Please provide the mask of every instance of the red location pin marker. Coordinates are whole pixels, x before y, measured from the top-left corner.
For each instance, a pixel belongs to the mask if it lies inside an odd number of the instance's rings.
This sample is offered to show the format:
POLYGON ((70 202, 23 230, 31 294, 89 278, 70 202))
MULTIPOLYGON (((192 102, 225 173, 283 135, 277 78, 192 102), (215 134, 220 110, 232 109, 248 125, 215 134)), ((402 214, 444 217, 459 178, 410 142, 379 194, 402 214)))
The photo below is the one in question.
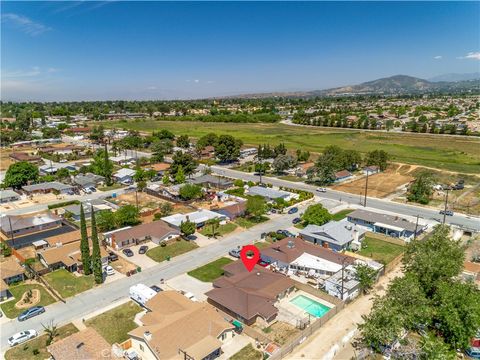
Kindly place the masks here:
POLYGON ((242 248, 240 255, 242 261, 244 265, 249 272, 251 272, 256 264, 260 258, 260 254, 259 250, 256 246, 252 245, 247 245, 242 248))

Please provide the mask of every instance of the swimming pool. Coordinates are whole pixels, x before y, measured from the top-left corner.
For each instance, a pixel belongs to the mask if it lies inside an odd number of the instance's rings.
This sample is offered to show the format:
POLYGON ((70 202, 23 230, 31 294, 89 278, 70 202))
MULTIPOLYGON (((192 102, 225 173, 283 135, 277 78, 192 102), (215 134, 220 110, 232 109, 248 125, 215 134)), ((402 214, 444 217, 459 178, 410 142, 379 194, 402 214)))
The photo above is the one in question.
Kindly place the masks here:
POLYGON ((308 313, 318 318, 324 316, 331 308, 307 297, 303 295, 300 295, 289 301, 291 303, 307 312, 308 313))

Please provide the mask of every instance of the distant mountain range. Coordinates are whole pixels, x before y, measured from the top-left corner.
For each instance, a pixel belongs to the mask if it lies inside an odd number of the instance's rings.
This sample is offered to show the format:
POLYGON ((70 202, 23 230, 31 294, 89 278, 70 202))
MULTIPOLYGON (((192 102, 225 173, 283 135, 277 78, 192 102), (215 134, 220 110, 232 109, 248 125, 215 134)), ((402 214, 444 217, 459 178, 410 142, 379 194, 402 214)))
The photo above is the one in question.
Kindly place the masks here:
MULTIPOLYGON (((391 77, 383 78, 359 84, 323 90, 288 92, 276 92, 252 94, 246 94, 235 96, 229 96, 229 98, 256 98, 279 97, 302 97, 356 95, 403 95, 414 94, 437 93, 452 93, 465 92, 480 93, 480 77, 472 79, 468 78, 464 80, 456 81, 447 81, 441 80, 442 76, 436 77, 438 80, 432 81, 405 75, 396 75, 391 77)), ((454 75, 458 77, 470 77, 474 74, 447 74, 442 77, 447 77, 454 78, 454 75)))
POLYGON ((472 80, 476 80, 480 79, 480 72, 476 72, 472 73, 452 73, 439 75, 428 79, 427 80, 431 82, 439 82, 443 81, 450 82, 454 82, 472 80))

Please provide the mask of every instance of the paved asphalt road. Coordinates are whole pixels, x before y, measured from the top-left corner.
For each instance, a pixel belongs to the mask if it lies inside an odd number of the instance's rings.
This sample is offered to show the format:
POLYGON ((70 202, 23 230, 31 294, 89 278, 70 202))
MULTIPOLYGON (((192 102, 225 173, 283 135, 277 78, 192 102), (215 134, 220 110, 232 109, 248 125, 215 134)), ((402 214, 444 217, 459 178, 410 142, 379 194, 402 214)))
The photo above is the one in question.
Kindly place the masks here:
MULTIPOLYGON (((392 202, 390 201, 367 197, 367 206, 378 210, 382 210, 410 216, 419 216, 424 219, 431 220, 443 221, 443 215, 439 214, 438 210, 392 202)), ((318 197, 341 201, 357 205, 363 205, 363 197, 343 192, 327 189, 327 193, 317 193, 318 197)), ((476 217, 471 217, 460 214, 456 214, 453 216, 446 216, 446 223, 480 231, 480 219, 476 217)), ((211 166, 212 171, 220 175, 246 180, 259 181, 259 176, 253 174, 216 166, 211 166)), ((316 187, 300 182, 294 182, 268 177, 262 177, 262 182, 271 184, 277 186, 283 186, 302 190, 306 190, 315 192, 316 187)))
POLYGON ((90 290, 68 299, 66 303, 58 302, 47 307, 45 313, 20 323, 15 319, 1 324, 0 345, 2 352, 8 349, 7 341, 8 337, 17 332, 29 329, 34 329, 38 331, 43 331, 42 323, 46 324, 53 320, 57 324, 61 325, 70 322, 74 319, 81 318, 96 310, 106 307, 112 303, 128 296, 130 286, 139 283, 143 283, 149 286, 160 283, 160 278, 167 280, 187 272, 227 254, 230 249, 252 243, 260 239, 261 233, 291 227, 291 221, 299 214, 285 214, 276 216, 268 222, 260 224, 248 230, 224 238, 208 246, 200 248, 174 258, 169 262, 163 262, 153 267, 147 269, 130 277, 126 277, 103 286, 90 290))

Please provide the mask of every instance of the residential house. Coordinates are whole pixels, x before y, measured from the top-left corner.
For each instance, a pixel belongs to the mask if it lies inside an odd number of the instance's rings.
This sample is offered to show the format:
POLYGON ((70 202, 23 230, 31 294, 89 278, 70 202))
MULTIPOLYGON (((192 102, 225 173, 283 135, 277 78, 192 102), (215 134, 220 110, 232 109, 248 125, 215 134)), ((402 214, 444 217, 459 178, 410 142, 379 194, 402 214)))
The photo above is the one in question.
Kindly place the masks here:
POLYGON ((393 237, 401 238, 405 240, 409 240, 413 237, 415 233, 420 234, 425 230, 426 226, 421 224, 416 225, 416 224, 402 217, 368 211, 362 209, 358 209, 348 214, 347 218, 349 222, 364 227, 370 231, 393 237))
POLYGON ((346 219, 339 221, 331 221, 321 226, 311 224, 300 230, 299 234, 302 239, 327 248, 337 251, 350 250, 359 250, 361 247, 361 243, 365 236, 366 230, 353 224, 346 219))
POLYGON ((213 158, 215 153, 215 149, 213 146, 209 145, 208 145, 200 151, 200 158, 213 158))
POLYGON ((62 155, 69 155, 74 153, 78 153, 83 150, 83 147, 78 146, 74 145, 67 145, 63 146, 59 146, 41 147, 38 149, 39 153, 55 154, 62 155))
POLYGON ((160 220, 149 223, 142 224, 132 227, 128 227, 104 233, 104 237, 107 242, 113 249, 118 250, 128 246, 137 244, 144 241, 149 240, 157 244, 176 238, 181 235, 178 229, 170 227, 168 224, 161 220, 160 220))
POLYGON ((73 186, 64 184, 56 181, 48 182, 29 185, 23 186, 22 189, 27 195, 32 195, 36 193, 42 193, 44 194, 53 192, 57 192, 61 194, 65 194, 73 192, 74 188, 73 186))
POLYGON ((312 276, 325 278, 334 274, 342 268, 342 264, 353 264, 355 260, 354 258, 344 255, 311 243, 298 238, 286 238, 276 242, 269 247, 261 250, 261 259, 271 264, 275 268, 283 272, 289 273, 299 271, 312 276))
MULTIPOLYGON (((79 241, 81 240, 81 231, 79 230, 74 230, 76 231, 72 231, 62 234, 48 237, 44 239, 43 240, 47 242, 48 246, 46 247, 57 247, 79 241)), ((87 226, 87 235, 90 236, 91 234, 91 228, 87 226)))
POLYGON ((190 221, 195 223, 198 229, 203 226, 210 220, 213 219, 219 219, 220 221, 224 221, 228 218, 224 215, 219 213, 204 209, 200 209, 200 210, 186 214, 174 214, 166 217, 160 218, 165 222, 174 228, 179 229, 182 222, 190 221))
MULTIPOLYGON (((42 264, 53 271, 60 268, 64 268, 69 271, 72 272, 78 271, 82 269, 80 245, 81 241, 76 241, 64 245, 48 248, 42 251, 38 251, 37 255, 42 264)), ((104 248, 100 247, 101 258, 102 266, 108 265, 108 254, 104 248)), ((93 249, 91 245, 89 249, 93 249)))
POLYGON ((253 147, 249 147, 251 148, 246 148, 240 149, 240 157, 243 158, 254 155, 256 155, 258 151, 258 149, 253 147))
POLYGON ((363 171, 365 175, 370 175, 378 173, 381 171, 379 167, 375 165, 372 165, 364 167, 363 171))
POLYGON ((46 164, 39 167, 39 171, 41 175, 52 175, 57 173, 59 169, 65 168, 66 169, 70 171, 74 171, 77 169, 76 166, 70 164, 66 164, 56 163, 55 164, 49 163, 50 164, 46 164))
POLYGON ((164 173, 170 169, 171 164, 163 162, 159 163, 152 164, 146 167, 147 169, 151 169, 157 172, 157 175, 162 176, 163 176, 164 173))
POLYGON ((335 182, 339 182, 344 181, 352 177, 352 173, 350 171, 346 170, 342 170, 335 173, 335 182))
POLYGON ((301 177, 306 177, 307 175, 308 170, 314 167, 314 163, 312 162, 308 162, 301 164, 297 167, 295 172, 296 176, 301 177))
POLYGON ((122 168, 115 173, 114 172, 113 177, 116 182, 123 183, 132 183, 133 181, 133 176, 135 175, 136 171, 132 169, 126 168, 122 168))
POLYGON ((30 155, 26 153, 22 152, 14 152, 9 155, 10 159, 15 162, 27 162, 35 164, 41 163, 43 161, 41 157, 42 156, 34 155, 30 155))
POLYGON ((246 214, 246 201, 239 201, 216 210, 213 210, 216 212, 227 217, 229 220, 233 220, 246 214))
POLYGON ((278 310, 275 304, 289 293, 294 290, 294 282, 289 278, 281 274, 272 272, 256 265, 252 272, 244 271, 228 277, 223 276, 213 282, 214 289, 211 290, 204 294, 208 297, 208 302, 243 323, 251 325, 258 321, 259 322, 265 324, 271 323, 277 316, 278 310))
POLYGON ((101 185, 105 182, 105 178, 102 176, 90 173, 85 173, 87 174, 79 174, 74 177, 73 182, 77 185, 83 189, 94 187, 101 185))
POLYGON ((329 294, 338 298, 342 300, 351 300, 355 298, 359 294, 360 290, 360 283, 357 279, 355 269, 353 265, 351 265, 341 270, 340 270, 330 277, 324 281, 324 286, 325 290, 329 294))
POLYGON ((116 356, 112 351, 112 347, 93 327, 86 327, 86 328, 54 342, 47 346, 47 350, 51 355, 50 359, 55 360, 93 360, 116 359, 121 359, 124 357, 116 356))
POLYGON ((42 214, 18 216, 20 215, 4 215, 0 217, 0 230, 5 236, 10 238, 12 235, 19 236, 54 228, 62 226, 62 219, 59 217, 50 213, 40 213, 42 214))
POLYGON ((9 298, 11 295, 8 290, 8 285, 25 280, 25 270, 20 264, 14 256, 10 256, 7 260, 0 262, 0 277, 1 275, 0 284, 0 299, 9 298))
POLYGON ((222 345, 234 336, 234 326, 225 320, 223 316, 213 307, 207 303, 193 302, 181 294, 175 291, 162 291, 149 300, 145 306, 149 311, 138 320, 143 324, 129 333, 130 339, 122 345, 128 344, 127 352, 132 350, 143 360, 156 360, 182 359, 188 354, 189 359, 213 360, 222 354, 222 345))
POLYGON ((299 195, 295 193, 287 192, 289 191, 277 190, 273 189, 273 188, 257 186, 252 186, 247 190, 247 194, 252 196, 256 196, 256 195, 264 197, 266 200, 271 201, 280 198, 286 201, 290 201, 292 199, 298 199, 299 195))
POLYGON ((207 174, 191 179, 189 179, 188 182, 194 184, 199 185, 203 187, 208 188, 227 189, 233 186, 233 181, 229 179, 217 176, 209 175, 211 174, 207 174))
MULTIPOLYGON (((93 199, 87 201, 83 203, 85 218, 87 219, 91 218, 92 207, 94 212, 103 211, 112 211, 117 210, 118 206, 114 204, 104 200, 100 199, 93 199)), ((66 214, 76 221, 80 221, 80 212, 81 206, 77 204, 67 205, 63 208, 66 214)))
POLYGON ((11 189, 6 189, 4 190, 0 190, 0 203, 6 203, 16 201, 20 199, 20 194, 19 194, 11 189))
POLYGON ((109 160, 111 160, 114 164, 122 166, 134 164, 135 160, 134 158, 130 156, 124 155, 125 156, 120 156, 110 157, 109 160))

